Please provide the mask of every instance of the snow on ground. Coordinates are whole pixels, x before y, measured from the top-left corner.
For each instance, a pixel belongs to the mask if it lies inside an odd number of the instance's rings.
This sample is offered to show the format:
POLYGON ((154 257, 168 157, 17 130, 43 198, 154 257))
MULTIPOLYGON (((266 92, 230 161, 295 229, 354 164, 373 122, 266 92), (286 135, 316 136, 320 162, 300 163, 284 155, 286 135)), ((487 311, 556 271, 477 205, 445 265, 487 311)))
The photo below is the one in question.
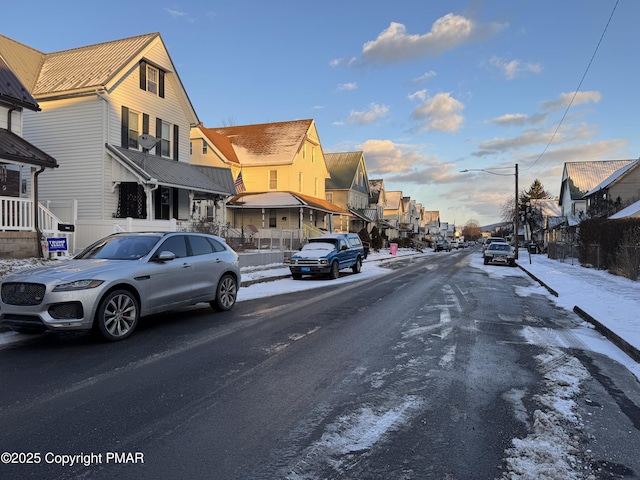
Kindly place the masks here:
MULTIPOLYGON (((512 446, 505 451, 506 468, 501 478, 507 480, 539 479, 566 480, 584 478, 588 471, 580 462, 575 431, 580 429, 582 421, 576 409, 575 399, 580 392, 581 382, 590 376, 581 363, 562 349, 576 345, 610 357, 625 366, 640 380, 640 366, 587 323, 577 319, 574 328, 563 332, 547 329, 523 328, 522 335, 525 340, 544 349, 536 358, 543 375, 543 392, 535 397, 539 408, 528 413, 521 400, 527 392, 513 391, 505 393, 504 399, 512 404, 515 416, 529 427, 530 433, 524 438, 513 438, 512 446)), ((517 294, 525 296, 535 294, 547 296, 560 307, 572 311, 576 305, 636 347, 640 347, 640 324, 637 320, 637 313, 640 309, 640 283, 599 271, 582 267, 570 260, 563 262, 521 252, 519 264, 558 293, 558 298, 538 284, 516 289, 517 294)), ((242 282, 261 281, 239 290, 238 301, 347 283, 390 272, 382 265, 405 255, 433 255, 433 251, 419 252, 401 248, 395 257, 386 250, 371 252, 359 275, 346 274, 335 280, 306 278, 294 281, 291 277, 265 282, 268 278, 289 275, 289 269, 283 264, 242 268, 242 282)), ((400 404, 384 412, 356 411, 351 418, 339 418, 322 436, 319 443, 329 452, 346 452, 362 447, 364 441, 368 448, 380 440, 385 432, 395 427, 408 404, 400 404)), ((479 252, 470 257, 470 266, 484 270, 491 277, 528 277, 527 273, 518 268, 484 265, 479 252)), ((13 270, 28 268, 47 262, 38 258, 18 261, 0 260, 0 277, 13 270)), ((0 344, 16 340, 20 335, 9 332, 0 334, 0 344)), ((417 399, 409 403, 415 407, 417 399)))

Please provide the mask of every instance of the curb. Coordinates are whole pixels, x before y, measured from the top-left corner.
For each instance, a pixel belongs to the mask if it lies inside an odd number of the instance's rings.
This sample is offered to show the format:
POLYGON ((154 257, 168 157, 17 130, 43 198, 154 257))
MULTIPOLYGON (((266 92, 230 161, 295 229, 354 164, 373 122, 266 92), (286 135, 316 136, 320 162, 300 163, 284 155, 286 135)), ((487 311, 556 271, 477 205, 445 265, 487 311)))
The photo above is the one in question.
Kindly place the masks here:
MULTIPOLYGON (((583 320, 594 325, 596 330, 624 352, 636 362, 640 363, 640 351, 607 327, 576 305, 573 308, 573 312, 577 314, 583 320)), ((559 294, 530 272, 518 264, 518 267, 530 276, 534 280, 547 289, 554 296, 559 297, 559 294)))
POLYGON ((640 363, 640 351, 625 340, 606 327, 578 306, 574 306, 573 311, 584 320, 594 325, 595 329, 622 350, 636 362, 640 363))

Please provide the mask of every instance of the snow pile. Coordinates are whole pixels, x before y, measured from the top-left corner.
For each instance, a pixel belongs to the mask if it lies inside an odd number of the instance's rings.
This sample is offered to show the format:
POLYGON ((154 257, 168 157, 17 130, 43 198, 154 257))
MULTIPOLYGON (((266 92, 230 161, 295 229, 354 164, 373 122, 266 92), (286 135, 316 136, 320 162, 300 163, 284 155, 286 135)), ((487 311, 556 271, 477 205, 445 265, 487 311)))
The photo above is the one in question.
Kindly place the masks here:
POLYGON ((512 439, 513 447, 506 450, 506 460, 507 470, 500 478, 511 480, 536 479, 559 480, 570 480, 583 478, 579 472, 583 468, 577 454, 579 450, 578 439, 569 431, 581 429, 581 420, 575 410, 576 405, 574 399, 579 394, 581 381, 589 377, 588 372, 576 358, 568 355, 558 348, 551 347, 535 358, 544 373, 543 393, 533 398, 545 408, 534 410, 532 432, 523 439, 512 439))

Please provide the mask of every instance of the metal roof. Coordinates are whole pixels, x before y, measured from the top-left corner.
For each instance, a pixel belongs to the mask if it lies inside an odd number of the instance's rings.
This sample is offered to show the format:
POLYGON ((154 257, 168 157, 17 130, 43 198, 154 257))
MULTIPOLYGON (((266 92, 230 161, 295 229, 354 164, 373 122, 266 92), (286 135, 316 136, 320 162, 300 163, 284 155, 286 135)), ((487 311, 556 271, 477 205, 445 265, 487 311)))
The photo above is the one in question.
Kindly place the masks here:
POLYGON ((640 160, 635 160, 621 168, 617 170, 597 185, 589 190, 584 196, 586 197, 591 195, 604 188, 608 188, 610 187, 631 170, 635 169, 639 164, 640 160))
POLYGON ((227 205, 232 208, 285 208, 306 206, 318 210, 330 213, 345 215, 351 215, 349 211, 343 209, 325 200, 298 193, 278 191, 272 192, 244 192, 231 199, 227 205))
MULTIPOLYGON (((230 195, 229 186, 229 180, 232 192, 235 192, 231 171, 227 169, 229 179, 224 181, 224 186, 214 180, 214 174, 208 175, 202 166, 195 167, 187 163, 168 159, 155 155, 112 145, 106 144, 107 149, 111 156, 136 172, 137 175, 147 183, 173 187, 207 193, 222 195, 230 195)), ((216 174, 223 175, 222 171, 216 174)))
POLYGON ((39 107, 37 102, 10 68, 0 55, 0 100, 10 104, 36 111, 38 111, 39 107))
POLYGON ((58 167, 57 160, 16 134, 0 127, 0 160, 13 163, 52 168, 58 167))
POLYGON ((353 184, 363 154, 360 150, 355 152, 325 153, 325 161, 331 178, 326 180, 325 185, 325 190, 350 190, 353 184))
MULTIPOLYGON (((566 179, 572 200, 580 200, 590 190, 618 170, 619 170, 635 160, 608 160, 606 161, 597 161, 569 162, 565 163, 565 171, 563 177, 563 189, 566 179)), ((559 200, 562 201, 562 192, 559 200)))

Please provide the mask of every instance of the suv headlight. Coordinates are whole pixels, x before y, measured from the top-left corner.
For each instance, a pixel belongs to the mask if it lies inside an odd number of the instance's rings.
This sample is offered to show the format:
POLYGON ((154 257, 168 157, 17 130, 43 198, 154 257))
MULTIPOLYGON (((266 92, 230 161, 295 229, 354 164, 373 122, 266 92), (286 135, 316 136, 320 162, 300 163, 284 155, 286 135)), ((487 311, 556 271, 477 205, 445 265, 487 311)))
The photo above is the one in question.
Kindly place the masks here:
POLYGON ((103 280, 87 279, 85 280, 78 280, 76 281, 58 285, 52 290, 55 292, 59 292, 80 290, 96 288, 105 282, 103 280))

